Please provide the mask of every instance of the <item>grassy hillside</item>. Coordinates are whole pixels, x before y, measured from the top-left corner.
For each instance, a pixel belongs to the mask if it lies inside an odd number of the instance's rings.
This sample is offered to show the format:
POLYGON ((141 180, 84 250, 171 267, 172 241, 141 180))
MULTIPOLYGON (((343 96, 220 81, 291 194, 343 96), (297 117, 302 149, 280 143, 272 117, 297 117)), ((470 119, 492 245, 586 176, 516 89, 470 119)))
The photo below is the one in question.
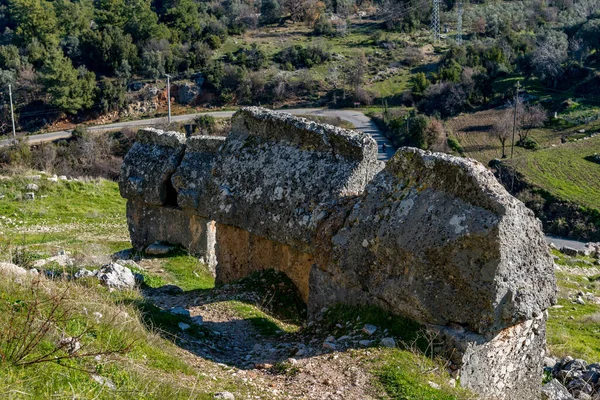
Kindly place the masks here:
POLYGON ((523 175, 528 182, 547 191, 558 198, 600 211, 600 164, 586 160, 586 158, 600 152, 600 135, 587 140, 583 140, 524 154, 512 160, 505 162, 509 165, 515 167, 517 171, 523 175))

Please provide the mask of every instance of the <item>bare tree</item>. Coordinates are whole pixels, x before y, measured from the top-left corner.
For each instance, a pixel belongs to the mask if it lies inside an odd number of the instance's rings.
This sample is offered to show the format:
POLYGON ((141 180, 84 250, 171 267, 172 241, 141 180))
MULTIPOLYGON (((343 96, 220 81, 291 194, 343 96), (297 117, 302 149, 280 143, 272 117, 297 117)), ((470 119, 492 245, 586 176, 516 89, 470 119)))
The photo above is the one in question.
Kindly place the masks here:
POLYGON ((510 139, 512 135, 513 125, 513 117, 511 112, 508 110, 502 113, 500 117, 496 120, 491 129, 489 133, 491 137, 498 139, 502 146, 502 158, 506 158, 506 141, 510 139))
POLYGON ((546 111, 542 106, 538 104, 539 105, 528 105, 522 106, 522 112, 518 114, 519 118, 518 124, 519 126, 517 128, 520 141, 524 141, 528 136, 532 129, 541 127, 548 119, 546 111))

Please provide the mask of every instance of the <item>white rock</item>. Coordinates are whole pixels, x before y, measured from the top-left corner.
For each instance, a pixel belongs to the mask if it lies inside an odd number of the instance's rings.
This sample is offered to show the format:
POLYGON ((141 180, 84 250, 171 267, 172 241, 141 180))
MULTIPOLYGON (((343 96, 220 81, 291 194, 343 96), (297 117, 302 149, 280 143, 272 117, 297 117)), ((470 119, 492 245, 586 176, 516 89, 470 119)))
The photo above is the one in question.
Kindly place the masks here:
POLYGON ((102 267, 97 274, 98 279, 105 285, 111 288, 122 289, 133 288, 135 285, 135 277, 130 269, 116 263, 111 263, 102 267))
POLYGON ((116 390, 116 387, 112 381, 108 378, 103 377, 98 375, 92 374, 91 376, 93 380, 102 385, 107 387, 112 390, 116 390))
POLYGON ((31 183, 26 186, 26 190, 35 192, 39 190, 39 186, 37 184, 31 183))
POLYGON ((441 386, 438 384, 434 382, 430 381, 428 381, 429 386, 433 388, 438 390, 441 389, 441 386))
POLYGON ((0 274, 5 275, 12 275, 10 276, 19 275, 23 275, 27 273, 27 270, 14 264, 10 263, 0 263, 0 274))
POLYGON ((214 399, 229 400, 235 400, 235 396, 232 393, 225 391, 223 392, 219 392, 214 395, 214 399))

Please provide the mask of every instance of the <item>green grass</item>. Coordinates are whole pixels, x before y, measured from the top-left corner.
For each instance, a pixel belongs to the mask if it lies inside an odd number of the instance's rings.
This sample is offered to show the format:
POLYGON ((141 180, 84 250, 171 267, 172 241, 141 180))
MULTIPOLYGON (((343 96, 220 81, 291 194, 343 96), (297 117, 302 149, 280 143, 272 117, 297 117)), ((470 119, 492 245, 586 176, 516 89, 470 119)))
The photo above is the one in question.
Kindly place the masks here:
POLYGON ((359 329, 366 324, 375 325, 379 331, 387 330, 389 335, 397 339, 398 348, 376 350, 378 354, 371 359, 372 371, 378 380, 377 384, 382 388, 391 399, 405 400, 420 399, 436 399, 443 400, 473 398, 468 391, 450 385, 450 376, 445 370, 443 359, 428 356, 432 339, 427 336, 422 326, 411 320, 393 315, 376 307, 362 307, 336 306, 326 312, 322 324, 326 332, 337 335, 350 328, 359 329), (429 382, 439 385, 439 389, 432 387, 429 382), (339 326, 343 327, 340 332, 336 332, 339 326))
MULTIPOLYGON (((182 358, 176 346, 164 340, 145 326, 141 313, 134 307, 114 302, 108 290, 62 281, 36 280, 28 277, 21 285, 15 285, 9 280, 0 280, 0 324, 5 335, 9 326, 15 330, 17 339, 30 337, 25 329, 29 326, 34 326, 33 334, 39 334, 42 340, 26 353, 25 362, 33 361, 54 350, 61 336, 81 336, 82 347, 78 353, 82 356, 45 362, 28 366, 21 366, 7 358, 0 362, 0 392, 3 398, 22 398, 78 397, 93 398, 187 398, 194 393, 193 385, 197 379, 193 370, 182 358), (58 318, 52 320, 52 329, 45 332, 40 329, 40 324, 31 324, 27 316, 31 313, 34 321, 50 321, 51 310, 56 304, 58 318), (93 373, 111 380, 118 389, 110 390, 91 379, 93 373), (97 359, 83 354, 105 353, 97 359), (100 312, 100 317, 95 316, 93 312, 100 312)), ((7 354, 11 345, 18 341, 0 337, 0 352, 7 354)), ((132 291, 119 294, 142 300, 140 295, 132 291)), ((69 354, 60 349, 54 356, 62 357, 69 354)))
POLYGON ((419 399, 440 400, 470 399, 475 397, 463 389, 453 387, 448 383, 450 378, 447 374, 438 372, 444 368, 442 362, 438 360, 432 360, 409 351, 394 349, 385 349, 379 355, 380 361, 377 362, 378 366, 373 371, 390 399, 399 400, 415 400, 419 399), (439 385, 439 389, 431 386, 430 382, 439 385))
POLYGON ((550 317, 548 321, 548 346, 552 354, 561 357, 568 355, 578 358, 582 358, 594 362, 600 360, 600 342, 598 339, 600 336, 600 306, 593 304, 573 304, 570 299, 560 298, 558 304, 563 306, 563 308, 551 308, 549 311, 550 317))
POLYGON ((600 211, 600 165, 586 160, 586 157, 600 152, 600 137, 597 136, 588 140, 583 140, 529 153, 506 163, 516 168, 518 172, 522 174, 527 182, 543 189, 559 199, 570 201, 576 204, 600 211))
POLYGON ((578 358, 582 358, 592 362, 600 360, 600 314, 600 306, 584 298, 586 304, 582 305, 573 302, 579 292, 590 293, 600 298, 600 276, 594 275, 590 265, 592 259, 583 256, 569 257, 555 250, 553 254, 558 257, 555 262, 563 269, 556 272, 558 288, 558 307, 549 308, 549 316, 547 328, 547 341, 549 350, 554 356, 561 357, 568 355, 578 358))
POLYGON ((272 336, 284 333, 285 332, 295 332, 300 328, 294 325, 282 323, 282 322, 263 312, 255 306, 237 301, 228 301, 229 305, 237 314, 241 318, 249 321, 260 334, 266 336, 272 336))
POLYGON ((209 289, 214 287, 214 277, 209 273, 206 265, 198 261, 197 258, 180 251, 178 254, 164 259, 163 267, 168 274, 168 278, 163 278, 187 291, 192 290, 209 289))

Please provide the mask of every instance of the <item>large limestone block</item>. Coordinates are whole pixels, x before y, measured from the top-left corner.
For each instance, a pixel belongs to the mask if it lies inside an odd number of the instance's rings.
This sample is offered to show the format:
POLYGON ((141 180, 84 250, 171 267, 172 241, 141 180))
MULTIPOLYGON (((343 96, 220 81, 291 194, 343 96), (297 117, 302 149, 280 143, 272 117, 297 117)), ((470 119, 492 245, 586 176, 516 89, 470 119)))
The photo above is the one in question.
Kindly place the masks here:
POLYGON ((342 213, 331 237, 324 235, 312 279, 310 305, 314 309, 337 302, 354 303, 375 303, 393 312, 411 317, 421 322, 439 325, 458 324, 475 333, 492 336, 504 328, 538 317, 555 301, 556 289, 553 265, 539 222, 530 210, 507 192, 484 166, 472 160, 407 148, 398 151, 385 168, 369 185, 364 196, 357 201, 348 217, 342 213))
POLYGON ((213 268, 216 264, 215 247, 216 226, 214 222, 197 215, 188 213, 176 208, 153 206, 129 200, 127 204, 127 218, 132 245, 138 251, 142 251, 155 242, 162 242, 181 246, 187 249, 190 253, 202 256, 208 265, 213 268))
POLYGON ((216 156, 223 146, 225 142, 225 137, 205 136, 191 136, 187 141, 185 154, 176 172, 171 179, 174 187, 177 192, 177 203, 179 207, 196 210, 200 215, 206 215, 204 204, 200 203, 200 197, 209 190, 211 180, 216 156))
POLYGON ((121 169, 119 183, 121 195, 127 199, 152 205, 163 205, 168 204, 173 205, 176 201, 176 194, 171 183, 171 177, 181 161, 185 148, 185 135, 177 132, 166 132, 152 128, 146 128, 139 131, 136 142, 125 156, 121 169))
POLYGON ((198 213, 224 224, 239 227, 251 233, 280 243, 302 247, 314 240, 316 227, 328 214, 327 210, 335 206, 341 199, 362 194, 365 187, 375 174, 383 168, 383 164, 377 160, 377 143, 367 134, 316 123, 284 113, 278 113, 255 107, 242 109, 235 114, 232 121, 232 130, 217 157, 209 175, 198 174, 196 179, 187 184, 176 183, 178 187, 190 188, 192 183, 197 183, 195 195, 184 194, 181 202, 186 205, 196 205, 198 213), (204 181, 204 176, 210 176, 210 180, 204 181))

